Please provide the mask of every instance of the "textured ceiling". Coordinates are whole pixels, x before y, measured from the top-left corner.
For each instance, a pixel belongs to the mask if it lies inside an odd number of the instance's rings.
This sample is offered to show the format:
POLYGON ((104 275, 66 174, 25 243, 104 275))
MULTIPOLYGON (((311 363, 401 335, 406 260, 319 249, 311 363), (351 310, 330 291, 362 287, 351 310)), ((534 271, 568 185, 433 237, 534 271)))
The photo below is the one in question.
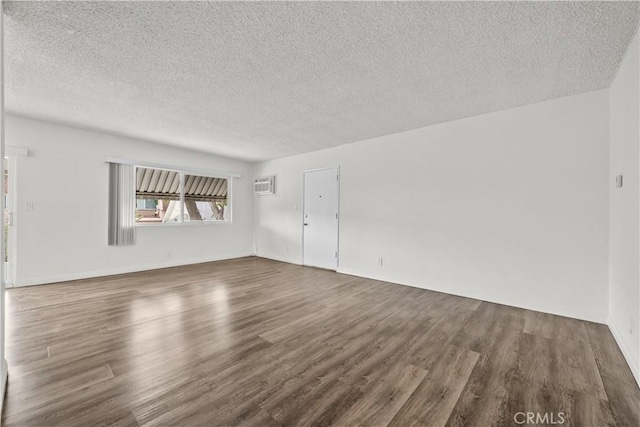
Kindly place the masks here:
POLYGON ((5 2, 6 108, 13 113, 107 131, 248 160, 260 160, 296 154, 572 94, 609 87, 638 24, 639 2, 298 2, 162 2, 5 2))

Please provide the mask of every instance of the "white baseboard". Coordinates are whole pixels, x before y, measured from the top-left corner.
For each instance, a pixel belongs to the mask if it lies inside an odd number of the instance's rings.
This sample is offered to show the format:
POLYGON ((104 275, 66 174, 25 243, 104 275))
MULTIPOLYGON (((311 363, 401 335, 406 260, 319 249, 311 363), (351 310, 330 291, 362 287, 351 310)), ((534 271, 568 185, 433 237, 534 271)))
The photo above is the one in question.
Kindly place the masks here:
POLYGON ((206 257, 194 259, 180 260, 138 266, 86 272, 80 272, 62 275, 58 275, 21 280, 17 280, 13 287, 23 287, 62 282, 76 280, 138 272, 173 267, 239 258, 254 256, 253 252, 244 252, 236 254, 230 254, 222 256, 206 257))
POLYGON ((293 258, 284 257, 269 255, 264 254, 260 253, 256 253, 255 256, 272 260, 288 263, 298 265, 302 265, 302 262, 293 258))
POLYGON ((4 398, 5 398, 8 381, 8 365, 6 359, 5 359, 2 364, 0 384, 0 416, 2 415, 4 398))
MULTIPOLYGON (((396 284, 430 290, 438 292, 495 303, 535 311, 603 324, 607 324, 607 316, 604 312, 603 314, 583 312, 579 310, 567 309, 559 310, 552 307, 548 307, 532 304, 520 304, 507 301, 499 296, 475 290, 445 289, 435 286, 422 286, 414 284, 371 275, 363 274, 361 272, 342 268, 338 268, 337 272, 343 274, 383 281, 396 284)), ((256 256, 274 260, 299 265, 303 265, 300 261, 296 259, 264 254, 257 251, 256 256)))
POLYGON ((501 297, 490 293, 477 290, 461 289, 453 289, 434 286, 423 286, 396 280, 389 280, 389 278, 377 277, 370 275, 365 275, 355 271, 340 268, 336 271, 339 273, 357 276, 407 286, 439 292, 446 293, 452 295, 475 299, 498 304, 540 312, 603 324, 607 324, 607 315, 603 314, 583 312, 579 310, 567 309, 559 310, 555 308, 526 303, 524 304, 508 301, 501 297))
POLYGON ((632 372, 637 384, 640 386, 640 361, 636 359, 630 349, 629 344, 624 338, 623 329, 618 326, 615 322, 612 317, 609 317, 607 323, 610 330, 624 357, 632 372))

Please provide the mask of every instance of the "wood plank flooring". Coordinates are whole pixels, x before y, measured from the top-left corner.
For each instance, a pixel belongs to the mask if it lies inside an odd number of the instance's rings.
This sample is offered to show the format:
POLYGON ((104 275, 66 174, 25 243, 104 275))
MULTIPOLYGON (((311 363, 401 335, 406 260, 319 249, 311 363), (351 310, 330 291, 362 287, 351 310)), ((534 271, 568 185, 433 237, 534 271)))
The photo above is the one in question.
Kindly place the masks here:
POLYGON ((514 426, 517 412, 564 413, 567 426, 640 426, 640 390, 606 326, 408 287, 256 258, 247 258, 7 291, 7 357, 10 369, 8 390, 2 419, 5 426, 239 426, 359 426, 514 426))

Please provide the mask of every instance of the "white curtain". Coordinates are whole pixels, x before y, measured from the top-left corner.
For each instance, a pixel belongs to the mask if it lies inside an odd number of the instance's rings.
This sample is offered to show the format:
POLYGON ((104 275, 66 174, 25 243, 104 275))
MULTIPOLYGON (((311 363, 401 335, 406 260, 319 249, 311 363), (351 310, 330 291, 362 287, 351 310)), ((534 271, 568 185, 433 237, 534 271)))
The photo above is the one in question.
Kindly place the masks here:
POLYGON ((136 201, 135 192, 135 166, 126 164, 114 163, 109 163, 109 217, 108 244, 118 246, 131 245, 135 245, 135 205, 136 201))

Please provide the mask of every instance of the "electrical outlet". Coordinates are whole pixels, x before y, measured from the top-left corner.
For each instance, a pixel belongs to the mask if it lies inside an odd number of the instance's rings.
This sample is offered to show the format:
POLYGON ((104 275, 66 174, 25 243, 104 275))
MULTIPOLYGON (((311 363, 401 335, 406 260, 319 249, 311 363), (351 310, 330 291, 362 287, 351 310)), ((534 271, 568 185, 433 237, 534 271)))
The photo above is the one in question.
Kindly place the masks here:
POLYGON ((630 325, 629 330, 630 334, 632 334, 634 333, 634 329, 635 325, 634 319, 631 315, 630 317, 630 325))
POLYGON ((167 259, 171 259, 172 257, 172 253, 173 252, 169 251, 166 253, 167 259))
POLYGON ((383 258, 381 257, 379 258, 378 259, 378 264, 379 266, 383 266, 383 258))

